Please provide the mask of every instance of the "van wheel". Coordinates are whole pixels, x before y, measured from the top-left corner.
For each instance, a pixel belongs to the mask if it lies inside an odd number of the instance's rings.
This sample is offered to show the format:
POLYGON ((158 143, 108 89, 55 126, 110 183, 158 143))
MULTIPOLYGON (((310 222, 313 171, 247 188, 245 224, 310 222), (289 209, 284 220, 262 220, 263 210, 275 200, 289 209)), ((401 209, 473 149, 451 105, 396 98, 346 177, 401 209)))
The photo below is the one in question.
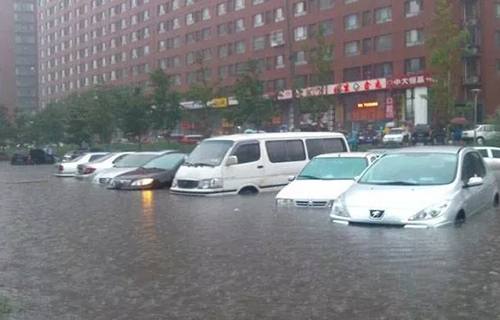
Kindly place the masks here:
POLYGON ((457 215, 455 219, 455 226, 458 227, 459 227, 465 222, 466 218, 465 212, 462 209, 457 215))
POLYGON ((244 196, 249 196, 256 195, 258 194, 258 190, 254 187, 246 187, 242 189, 241 189, 238 194, 244 196))
POLYGON ((496 194, 494 198, 493 205, 494 208, 498 208, 500 204, 500 198, 499 194, 496 194))
POLYGON ((477 144, 480 145, 484 145, 484 138, 480 137, 476 139, 477 144))

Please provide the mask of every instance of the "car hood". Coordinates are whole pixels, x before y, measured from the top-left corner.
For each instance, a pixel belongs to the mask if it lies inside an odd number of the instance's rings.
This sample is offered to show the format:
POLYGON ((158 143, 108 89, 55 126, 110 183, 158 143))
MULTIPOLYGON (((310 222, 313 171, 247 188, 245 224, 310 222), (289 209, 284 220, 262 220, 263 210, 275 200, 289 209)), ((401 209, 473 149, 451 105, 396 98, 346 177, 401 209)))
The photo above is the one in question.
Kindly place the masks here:
POLYGON ((96 178, 115 178, 116 176, 124 174, 138 169, 137 167, 127 168, 118 168, 112 167, 114 168, 109 168, 104 170, 97 175, 96 178))
POLYGON ((389 186, 371 185, 356 183, 343 195, 344 202, 349 210, 352 208, 362 208, 382 210, 393 209, 403 209, 417 212, 430 206, 450 198, 452 194, 453 189, 450 185, 442 186, 389 186))
POLYGON ((390 138, 402 138, 403 136, 403 134, 387 134, 383 137, 390 138))
POLYGON ((218 178, 222 176, 222 171, 220 166, 216 167, 199 166, 195 167, 196 166, 190 166, 182 165, 178 170, 175 176, 176 179, 197 180, 209 179, 214 178, 218 178))
POLYGON ((331 200, 335 199, 349 188, 354 182, 354 180, 294 180, 279 192, 275 198, 301 200, 331 200))
POLYGON ((116 176, 115 179, 131 180, 132 181, 147 178, 151 178, 161 180, 168 178, 168 176, 173 172, 169 170, 160 170, 162 169, 154 170, 149 170, 141 168, 138 168, 138 169, 116 176))

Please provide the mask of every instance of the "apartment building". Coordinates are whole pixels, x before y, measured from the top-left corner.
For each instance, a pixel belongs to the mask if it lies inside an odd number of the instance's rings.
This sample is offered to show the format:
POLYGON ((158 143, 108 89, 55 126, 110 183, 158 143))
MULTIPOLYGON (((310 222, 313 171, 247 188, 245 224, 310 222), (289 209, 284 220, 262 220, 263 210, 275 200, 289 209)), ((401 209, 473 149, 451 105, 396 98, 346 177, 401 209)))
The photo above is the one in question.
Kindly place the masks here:
POLYGON ((35 112, 38 106, 38 100, 37 47, 36 0, 4 0, 0 2, 0 78, 0 104, 6 106, 13 114, 16 107, 19 112, 25 112, 30 113, 35 112))
MULTIPOLYGON (((427 105, 426 95, 432 79, 427 62, 429 51, 425 41, 436 0, 158 0, 41 0, 39 9, 40 81, 41 100, 43 105, 76 90, 83 90, 99 83, 121 84, 132 83, 148 85, 149 73, 156 68, 163 68, 172 78, 177 90, 184 91, 192 84, 203 79, 216 82, 230 94, 230 89, 238 75, 243 73, 245 62, 250 59, 258 60, 267 91, 277 95, 276 102, 284 110, 281 122, 289 124, 293 85, 304 88, 295 93, 304 96, 318 94, 308 57, 310 48, 314 47, 314 36, 320 25, 329 39, 333 41, 331 83, 323 93, 337 95, 339 104, 329 114, 330 126, 339 128, 348 122, 410 120, 416 123, 426 123, 432 119, 432 112, 427 105), (200 72, 199 61, 201 57, 206 71, 200 72)), ((455 21, 472 32, 472 49, 463 62, 459 84, 460 102, 471 101, 471 89, 480 88, 479 120, 500 106, 500 93, 497 85, 500 75, 500 1, 453 0, 455 21)), ((196 103, 185 102, 185 108, 196 108, 196 103)), ((225 107, 236 101, 228 99, 220 106, 225 107)))

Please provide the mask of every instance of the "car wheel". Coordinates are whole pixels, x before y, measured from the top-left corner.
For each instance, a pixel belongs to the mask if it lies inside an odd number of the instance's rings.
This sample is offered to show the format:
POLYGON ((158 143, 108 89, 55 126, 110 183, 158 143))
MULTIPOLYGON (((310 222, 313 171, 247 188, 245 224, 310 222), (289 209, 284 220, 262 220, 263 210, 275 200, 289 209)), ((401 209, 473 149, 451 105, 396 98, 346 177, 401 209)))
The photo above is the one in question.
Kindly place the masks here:
POLYGON ((455 223, 454 221, 456 227, 459 227, 465 222, 466 218, 465 212, 462 209, 461 212, 460 210, 456 216, 455 221, 455 223))
POLYGON ((258 194, 258 190, 256 188, 252 187, 246 187, 241 190, 240 191, 238 194, 244 196, 249 196, 256 195, 258 194))
POLYGON ((480 137, 476 139, 477 144, 479 145, 483 145, 484 143, 484 138, 480 137))

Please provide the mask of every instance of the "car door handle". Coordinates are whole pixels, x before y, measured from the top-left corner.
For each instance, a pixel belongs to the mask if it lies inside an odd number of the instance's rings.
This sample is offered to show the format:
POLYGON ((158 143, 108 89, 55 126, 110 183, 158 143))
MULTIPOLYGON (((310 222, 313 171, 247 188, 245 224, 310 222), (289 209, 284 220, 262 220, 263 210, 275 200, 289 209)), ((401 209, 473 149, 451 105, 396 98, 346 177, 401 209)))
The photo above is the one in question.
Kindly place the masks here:
POLYGON ((262 165, 257 166, 258 169, 261 169, 265 167, 262 165))

